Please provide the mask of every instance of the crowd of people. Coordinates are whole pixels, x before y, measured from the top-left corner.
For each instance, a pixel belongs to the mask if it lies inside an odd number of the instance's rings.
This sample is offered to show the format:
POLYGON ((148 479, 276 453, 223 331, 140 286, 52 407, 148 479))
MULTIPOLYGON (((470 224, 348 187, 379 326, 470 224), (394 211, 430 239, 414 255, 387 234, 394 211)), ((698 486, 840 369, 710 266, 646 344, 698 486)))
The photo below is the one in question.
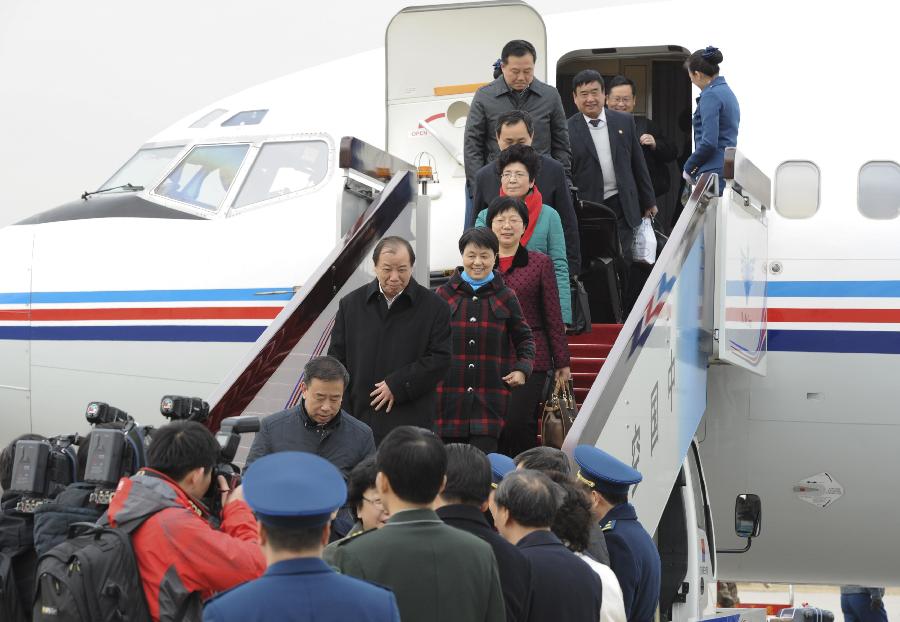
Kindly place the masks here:
MULTIPOLYGON (((638 224, 656 213, 656 197, 668 190, 665 169, 674 151, 650 120, 633 117, 636 85, 620 75, 608 84, 596 70, 579 71, 571 86, 578 113, 566 120, 558 91, 534 79, 535 48, 520 39, 504 46, 495 80, 476 92, 466 126, 467 227, 459 239, 460 266, 436 292, 414 280, 415 251, 408 240, 391 235, 373 248, 374 280, 341 299, 327 355, 313 358, 305 366, 298 405, 264 418, 246 459, 244 484, 234 487, 215 473, 221 447, 200 423, 179 420, 156 430, 140 469, 122 478, 109 505, 101 505, 79 480, 31 515, 19 513, 9 482, 14 444, 0 453, 0 484, 4 489, 0 543, 7 550, 10 533, 18 545, 11 569, 26 618, 35 594, 34 575, 38 555, 60 545, 74 522, 86 520, 129 534, 150 620, 495 620, 649 622, 655 616, 660 590, 660 556, 628 500, 628 490, 642 478, 639 472, 593 446, 578 446, 571 461, 561 450, 538 446, 538 408, 549 389, 571 377, 566 327, 573 319, 570 279, 581 272, 592 249, 580 246, 579 217, 573 197, 612 210, 625 261, 638 224), (221 497, 221 513, 213 513, 202 503, 212 485, 221 497)), ((738 105, 719 72, 722 53, 709 47, 691 55, 685 67, 702 92, 694 119, 697 149, 685 165, 684 178, 692 183, 701 172, 722 170, 724 149, 737 141, 738 105)), ((35 617, 49 613, 37 603, 35 617)))

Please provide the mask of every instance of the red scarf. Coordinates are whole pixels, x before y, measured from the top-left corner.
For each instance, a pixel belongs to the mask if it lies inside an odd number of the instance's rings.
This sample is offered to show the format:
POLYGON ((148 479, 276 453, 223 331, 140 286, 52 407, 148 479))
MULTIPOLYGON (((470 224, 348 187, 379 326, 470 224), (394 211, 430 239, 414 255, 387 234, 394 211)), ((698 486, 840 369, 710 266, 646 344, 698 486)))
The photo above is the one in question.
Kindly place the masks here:
MULTIPOLYGON (((532 235, 540 215, 543 205, 543 199, 538 187, 534 185, 531 191, 526 195, 524 199, 527 209, 529 222, 521 238, 520 243, 522 246, 526 246, 532 235)), ((500 191, 500 196, 507 196, 501 186, 500 191)))

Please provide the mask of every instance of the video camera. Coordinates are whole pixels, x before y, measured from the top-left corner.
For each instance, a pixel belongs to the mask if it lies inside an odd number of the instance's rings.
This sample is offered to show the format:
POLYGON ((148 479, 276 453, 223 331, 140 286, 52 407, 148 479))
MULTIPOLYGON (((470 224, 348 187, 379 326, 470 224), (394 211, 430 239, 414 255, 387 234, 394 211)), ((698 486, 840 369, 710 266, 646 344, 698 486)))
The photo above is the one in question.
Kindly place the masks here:
POLYGON ((160 411, 163 416, 173 421, 178 420, 196 421, 202 423, 206 421, 209 415, 209 407, 208 403, 200 398, 193 397, 175 396, 167 395, 162 398, 160 405, 160 411))
POLYGON ((81 443, 82 437, 76 434, 59 436, 46 440, 21 440, 15 444, 10 491, 21 495, 16 507, 17 512, 33 513, 36 508, 53 498, 60 491, 77 479, 77 457, 75 447, 81 443))
POLYGON ((90 402, 86 410, 86 419, 94 426, 91 432, 90 444, 84 477, 86 483, 96 485, 90 496, 90 502, 102 505, 109 505, 120 478, 136 473, 145 462, 145 430, 141 428, 128 413, 102 402, 90 402), (110 423, 123 423, 121 427, 100 428, 96 426, 110 423))
POLYGON ((227 483, 229 490, 233 490, 241 484, 242 469, 233 462, 239 448, 242 434, 260 431, 260 418, 253 416, 249 417, 230 417, 223 420, 216 436, 221 451, 219 461, 213 471, 212 483, 204 501, 214 516, 220 517, 223 508, 222 503, 222 498, 217 482, 219 476, 223 477, 227 483))

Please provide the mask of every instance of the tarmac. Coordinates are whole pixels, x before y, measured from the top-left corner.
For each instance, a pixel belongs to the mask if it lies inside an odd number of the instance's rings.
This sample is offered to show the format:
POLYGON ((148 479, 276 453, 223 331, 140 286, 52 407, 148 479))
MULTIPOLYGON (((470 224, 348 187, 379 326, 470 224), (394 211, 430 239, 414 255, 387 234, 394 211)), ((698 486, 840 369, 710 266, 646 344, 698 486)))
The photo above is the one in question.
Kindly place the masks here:
MULTIPOLYGON (((843 616, 841 612, 839 586, 805 585, 794 585, 794 606, 801 606, 804 602, 811 606, 831 611, 834 615, 835 622, 843 622, 843 616)), ((782 603, 787 604, 789 600, 789 586, 781 584, 743 583, 738 583, 738 596, 742 603, 782 603)), ((900 622, 900 587, 889 587, 886 591, 884 602, 889 620, 900 622)))

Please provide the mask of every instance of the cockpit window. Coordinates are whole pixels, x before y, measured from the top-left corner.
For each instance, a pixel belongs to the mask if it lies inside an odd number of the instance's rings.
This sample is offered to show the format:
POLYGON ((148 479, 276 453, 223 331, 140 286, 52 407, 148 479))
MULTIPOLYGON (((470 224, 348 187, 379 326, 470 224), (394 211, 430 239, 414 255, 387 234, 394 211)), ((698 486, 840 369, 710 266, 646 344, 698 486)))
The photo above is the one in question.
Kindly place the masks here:
POLYGON ((226 109, 217 108, 201 117, 192 123, 189 127, 192 128, 205 128, 207 125, 227 112, 226 109))
POLYGON ((266 108, 258 110, 242 111, 225 120, 221 125, 223 127, 250 125, 255 125, 261 123, 268 111, 266 108))
POLYGON ((157 180, 163 172, 183 148, 183 145, 165 147, 145 148, 139 150, 106 182, 101 186, 100 190, 119 187, 127 185, 147 187, 157 180))
POLYGON ((217 210, 225 198, 249 148, 248 144, 232 144, 228 145, 208 145, 195 147, 155 190, 156 194, 209 210, 217 210))
POLYGON ((329 161, 329 148, 326 142, 318 140, 308 141, 267 143, 263 145, 234 203, 234 207, 241 207, 283 195, 296 192, 313 187, 321 182, 327 174, 329 161))

